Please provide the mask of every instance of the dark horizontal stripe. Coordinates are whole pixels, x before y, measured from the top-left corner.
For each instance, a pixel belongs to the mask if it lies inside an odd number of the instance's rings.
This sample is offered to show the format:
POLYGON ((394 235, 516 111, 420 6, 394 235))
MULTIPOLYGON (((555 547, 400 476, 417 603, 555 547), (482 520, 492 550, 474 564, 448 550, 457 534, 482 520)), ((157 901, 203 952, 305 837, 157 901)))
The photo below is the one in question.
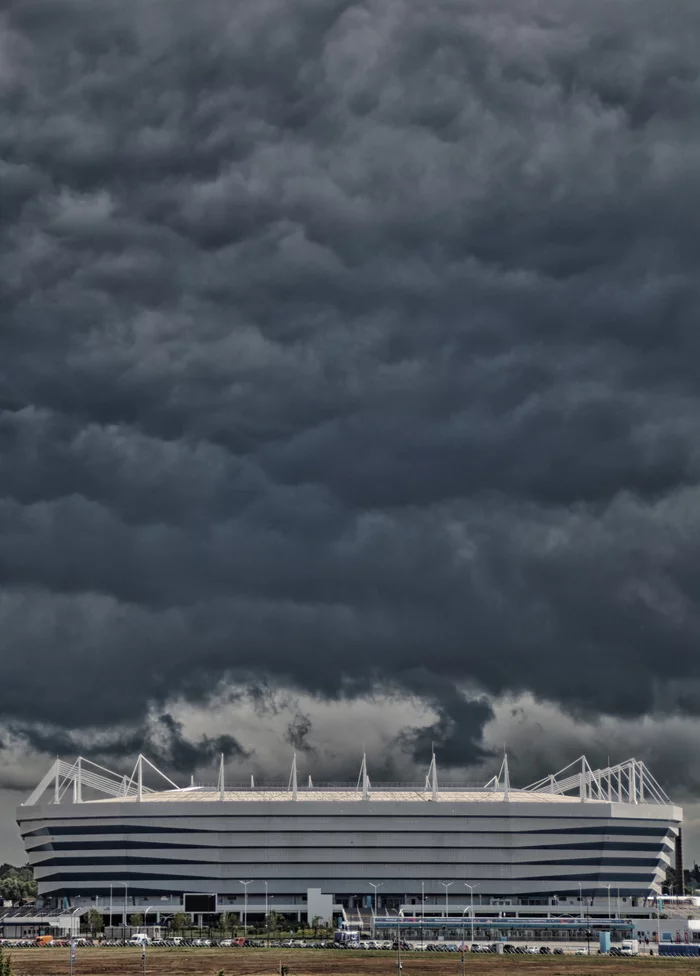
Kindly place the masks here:
POLYGON ((598 858, 570 858, 516 862, 512 862, 513 866, 560 866, 592 865, 630 867, 657 867, 661 857, 653 858, 630 858, 608 857, 603 856, 598 858))
MULTIPOLYGON (((55 825, 26 832, 23 837, 36 837, 77 835, 166 833, 195 834, 284 833, 316 833, 317 829, 313 827, 284 828, 278 827, 267 830, 259 819, 259 826, 251 828, 196 828, 181 826, 113 824, 55 825)), ((509 836, 535 834, 600 835, 666 837, 669 828, 608 825, 602 826, 553 828, 538 830, 521 830, 514 825, 510 830, 474 830, 444 831, 440 833, 462 836, 470 834, 509 836)), ((386 828, 379 824, 370 825, 363 829, 356 826, 345 828, 336 828, 337 831, 351 833, 387 833, 394 834, 439 832, 430 830, 429 821, 417 827, 412 824, 403 829, 386 828)))
POLYGON ((122 834, 137 833, 203 833, 202 829, 196 828, 155 825, 103 824, 87 823, 81 826, 67 825, 55 825, 50 828, 44 827, 24 833, 22 837, 38 837, 58 835, 101 833, 118 833, 122 834))
POLYGON ((626 873, 617 873, 613 874, 568 874, 564 876, 549 876, 514 878, 513 883, 532 882, 549 882, 556 881, 597 883, 601 886, 606 886, 609 882, 613 888, 616 882, 627 881, 639 881, 642 876, 640 874, 626 873))
MULTIPOLYGON (((383 800, 375 804, 370 814, 366 809, 349 809, 338 802, 336 811, 315 811, 309 804, 300 803, 297 810, 283 812, 271 810, 264 812, 258 809, 230 811, 226 810, 210 813, 200 810, 197 803, 190 804, 188 809, 168 812, 146 813, 141 809, 109 815, 94 810, 92 814, 82 812, 88 804, 76 805, 71 815, 62 816, 58 813, 35 818, 42 821, 83 820, 86 824, 116 821, 135 820, 139 822, 185 819, 212 820, 259 820, 263 818, 325 820, 363 818, 369 821, 386 817, 389 821, 403 815, 391 812, 382 812, 383 800)), ((552 831, 576 829, 586 831, 592 828, 600 828, 602 822, 624 819, 629 825, 633 823, 653 826, 667 831, 669 821, 634 817, 612 817, 608 814, 584 816, 571 810, 558 813, 549 806, 547 813, 517 814, 507 813, 437 812, 439 805, 424 803, 424 811, 408 810, 403 816, 410 818, 420 817, 428 821, 445 819, 503 821, 510 823, 532 820, 549 820, 555 823, 585 819, 592 822, 575 828, 555 827, 552 831)), ((529 833, 548 833, 551 829, 538 827, 524 830, 529 833)), ((20 830, 31 826, 34 820, 19 821, 20 830)))
MULTIPOLYGON (((28 853, 68 851, 153 850, 192 850, 233 852, 237 850, 264 850, 270 853, 289 850, 289 845, 244 843, 221 847, 217 845, 181 842, 119 841, 114 840, 94 841, 77 841, 57 841, 28 848, 28 853)), ((501 848, 483 845, 461 845, 454 842, 451 846, 458 851, 479 851, 490 852, 494 850, 513 851, 559 851, 566 852, 595 850, 604 853, 615 850, 624 851, 659 852, 665 845, 658 842, 651 844, 633 842, 618 842, 592 841, 583 843, 548 845, 511 845, 501 848)), ((388 848, 383 843, 371 843, 363 841, 361 845, 341 843, 331 846, 324 843, 310 845, 312 850, 325 849, 335 852, 350 849, 398 850, 402 849, 440 851, 447 849, 448 845, 423 844, 412 842, 403 848, 395 847, 388 848)), ((306 846, 300 845, 293 849, 306 850, 306 846)))
MULTIPOLYGON (((257 860, 247 860, 224 858, 214 850, 215 857, 208 860, 164 857, 143 857, 126 855, 119 857, 110 856, 73 859, 68 856, 43 858, 32 862, 34 869, 56 866, 68 868, 88 866, 94 864, 113 864, 117 865, 140 864, 150 864, 154 866, 161 864, 231 864, 240 865, 268 863, 257 860)), ((602 866, 625 867, 632 866, 655 867, 661 858, 634 857, 565 857, 558 860, 536 861, 477 861, 461 860, 454 856, 456 852, 452 850, 450 864, 459 864, 471 867, 505 867, 513 869, 530 866, 545 865, 598 864, 602 866)), ((284 861, 285 864, 315 864, 334 865, 349 864, 354 865, 365 864, 369 867, 381 870, 385 864, 425 864, 431 862, 410 860, 407 855, 414 854, 414 850, 402 851, 397 847, 394 858, 387 856, 392 848, 384 849, 384 857, 376 861, 366 861, 362 859, 362 848, 356 850, 357 857, 347 861, 337 857, 304 857, 296 861, 284 861)))
POLYGON ((648 826, 620 825, 599 825, 547 828, 530 830, 525 832, 531 834, 546 834, 555 833, 578 834, 603 834, 636 836, 641 835, 647 835, 665 837, 670 829, 668 824, 661 825, 653 820, 648 826))
MULTIPOLYGON (((161 873, 153 874, 122 872, 113 873, 95 872, 88 874, 69 872, 62 872, 38 879, 40 883, 59 882, 64 884, 71 881, 118 883, 124 881, 136 884, 150 881, 162 884, 167 881, 178 881, 190 891, 191 886, 212 883, 220 886, 224 884, 235 884, 234 879, 217 876, 195 876, 182 878, 177 875, 165 876, 161 873)), ((582 881, 603 884, 627 881, 638 882, 647 876, 635 873, 617 874, 568 874, 564 876, 518 877, 506 880, 509 885, 530 882, 561 882, 565 883, 582 881)), ((275 875, 274 879, 262 877, 253 880, 262 886, 265 880, 273 880, 276 885, 285 882, 298 886, 302 884, 308 887, 320 887, 330 889, 352 883, 363 885, 362 892, 366 893, 364 886, 368 885, 367 877, 342 876, 342 878, 285 876, 275 875)), ((390 893, 388 885, 397 884, 400 891, 405 891, 407 884, 415 879, 405 877, 395 878, 385 876, 383 883, 385 893, 383 897, 390 893)), ((504 883, 506 879, 472 875, 473 882, 483 882, 495 885, 504 883)), ((520 894, 510 894, 503 897, 520 897, 520 894)))

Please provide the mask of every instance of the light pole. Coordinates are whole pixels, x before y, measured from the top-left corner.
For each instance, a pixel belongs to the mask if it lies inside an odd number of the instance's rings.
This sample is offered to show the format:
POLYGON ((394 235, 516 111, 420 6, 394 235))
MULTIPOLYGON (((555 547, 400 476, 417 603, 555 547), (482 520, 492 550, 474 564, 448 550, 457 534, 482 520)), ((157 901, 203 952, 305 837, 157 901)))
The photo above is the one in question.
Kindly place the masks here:
MULTIPOLYGON (((586 907, 586 925, 587 947, 587 954, 589 957, 591 953, 590 944, 591 929, 590 914, 590 906, 587 898, 586 907)), ((591 905, 592 903, 592 896, 591 898, 591 905)))
POLYGON ((376 936, 376 920, 378 901, 378 896, 377 892, 379 887, 383 886, 383 882, 378 883, 374 883, 370 882, 369 884, 374 890, 374 911, 372 931, 372 938, 374 939, 376 936))
POLYGON ((123 919, 124 925, 124 936, 126 939, 127 914, 128 888, 128 884, 125 882, 120 882, 125 887, 124 902, 124 915, 123 919))
POLYGON ((608 912, 609 930, 611 927, 611 923, 612 919, 611 912, 611 884, 604 885, 608 890, 608 912))
MULTIPOLYGON (((461 967, 462 965, 462 976, 465 976, 465 954, 466 950, 465 943, 465 915, 469 908, 465 907, 462 913, 462 944, 461 948, 462 954, 461 967)), ((472 919, 472 926, 473 924, 473 917, 472 919)), ((473 942, 473 935, 472 940, 473 942)))
POLYGON ((144 928, 146 935, 147 933, 147 916, 148 912, 152 910, 152 906, 148 906, 145 910, 144 915, 144 928))
POLYGON ((471 913, 471 940, 473 944, 474 938, 474 911, 473 894, 474 888, 479 887, 479 884, 473 885, 465 882, 464 885, 470 889, 471 913))
MULTIPOLYGON (((269 949, 270 939, 269 916, 269 911, 266 917, 266 919, 267 944, 269 949)), ((271 895, 269 897, 269 902, 272 902, 275 896, 271 895)))
POLYGON ((70 929, 71 934, 70 953, 70 976, 73 974, 73 965, 75 960, 76 948, 76 943, 74 932, 73 917, 80 910, 78 906, 71 914, 70 929))
POLYGON ((424 926, 425 904, 425 881, 421 881, 421 948, 424 949, 424 926))
POLYGON ((581 921, 583 918, 583 902, 582 887, 582 883, 578 881, 578 885, 580 890, 580 896, 579 900, 580 904, 580 915, 581 921))
POLYGON ((244 887, 244 938, 247 938, 247 912, 248 898, 247 889, 249 884, 253 883, 251 879, 248 881, 239 881, 244 887))
POLYGON ((443 882, 439 882, 441 886, 445 887, 445 916, 449 916, 448 888, 455 882, 449 882, 447 883, 443 882))
MULTIPOLYGON (((142 964, 143 976, 146 976, 146 966, 147 942, 145 939, 142 944, 142 964)), ((144 916, 144 928, 147 936, 147 925, 146 920, 147 914, 150 909, 147 906, 144 916)))
POLYGON ((114 927, 113 926, 113 886, 111 883, 109 887, 110 891, 110 928, 114 927))
POLYGON ((401 944, 400 921, 400 911, 392 908, 392 912, 395 912, 397 916, 397 976, 401 976, 402 965, 401 960, 401 944))

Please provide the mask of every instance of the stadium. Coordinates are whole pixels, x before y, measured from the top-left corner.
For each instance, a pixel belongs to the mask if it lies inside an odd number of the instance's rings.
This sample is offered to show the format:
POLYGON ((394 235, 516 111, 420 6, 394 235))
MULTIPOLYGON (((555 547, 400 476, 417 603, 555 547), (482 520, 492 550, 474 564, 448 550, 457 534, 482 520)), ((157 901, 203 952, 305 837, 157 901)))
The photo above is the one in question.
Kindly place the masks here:
POLYGON ((554 917, 564 913, 615 916, 649 913, 649 897, 659 893, 667 866, 682 859, 680 840, 682 808, 674 806, 642 762, 633 759, 595 771, 584 759, 523 789, 511 788, 507 757, 495 777, 479 788, 440 784, 434 757, 423 785, 373 785, 364 758, 357 784, 341 786, 298 783, 296 756, 286 786, 226 785, 222 760, 217 786, 177 786, 141 756, 130 775, 117 775, 80 757, 72 764, 58 759, 17 813, 17 823, 45 905, 63 909, 98 906, 108 924, 120 925, 129 912, 147 912, 152 923, 184 910, 197 920, 222 912, 237 912, 252 922, 272 911, 300 921, 386 917, 393 912, 409 917, 530 916, 554 917), (150 786, 158 776, 162 788, 150 786))

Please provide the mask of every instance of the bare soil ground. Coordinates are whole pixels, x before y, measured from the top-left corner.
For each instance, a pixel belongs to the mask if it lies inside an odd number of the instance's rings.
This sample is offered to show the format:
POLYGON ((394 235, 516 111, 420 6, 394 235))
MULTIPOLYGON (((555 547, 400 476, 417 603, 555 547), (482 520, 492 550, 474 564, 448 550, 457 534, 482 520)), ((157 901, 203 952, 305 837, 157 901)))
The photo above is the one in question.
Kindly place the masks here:
MULTIPOLYGON (((154 949, 147 953, 147 976, 217 976, 223 970, 225 976, 271 976, 279 972, 280 962, 289 968, 289 976, 396 976, 397 968, 396 953, 388 952, 258 949, 154 949)), ((700 976, 700 959, 665 959, 642 957, 629 959, 614 957, 493 956, 467 953, 464 971, 472 976, 517 976, 619 976, 635 976, 653 971, 661 976, 700 976)), ((143 976, 141 951, 137 948, 78 948, 73 976, 143 976)), ((15 976, 57 976, 69 973, 69 949, 18 949, 10 952, 15 976)), ((402 976, 461 976, 460 954, 441 954, 407 953, 403 958, 402 976)))

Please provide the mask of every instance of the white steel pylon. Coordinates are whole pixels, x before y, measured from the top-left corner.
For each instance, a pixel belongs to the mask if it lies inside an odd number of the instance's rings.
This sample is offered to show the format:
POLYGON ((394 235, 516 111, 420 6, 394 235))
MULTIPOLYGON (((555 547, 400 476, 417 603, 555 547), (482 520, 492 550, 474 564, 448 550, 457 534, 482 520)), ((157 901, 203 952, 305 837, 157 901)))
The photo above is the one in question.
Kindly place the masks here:
POLYGON ((297 767, 296 752, 294 750, 290 778, 288 786, 288 791, 291 790, 293 800, 297 800, 298 796, 297 767))
POLYGON ((219 799, 223 801, 225 798, 225 779, 224 758, 224 754, 221 752, 220 761, 218 783, 217 787, 219 794, 219 799))
POLYGON ((425 792, 431 791, 431 800, 437 800, 438 796, 438 783, 436 757, 433 749, 431 763, 426 777, 425 792))
POLYGON ((371 784, 367 768, 366 753, 363 753, 362 763, 357 785, 356 792, 362 787, 362 796, 363 800, 369 800, 370 798, 371 784))
POLYGON ((499 774, 499 778, 503 777, 503 800, 509 800, 510 782, 508 759, 507 752, 504 752, 503 762, 499 774))

